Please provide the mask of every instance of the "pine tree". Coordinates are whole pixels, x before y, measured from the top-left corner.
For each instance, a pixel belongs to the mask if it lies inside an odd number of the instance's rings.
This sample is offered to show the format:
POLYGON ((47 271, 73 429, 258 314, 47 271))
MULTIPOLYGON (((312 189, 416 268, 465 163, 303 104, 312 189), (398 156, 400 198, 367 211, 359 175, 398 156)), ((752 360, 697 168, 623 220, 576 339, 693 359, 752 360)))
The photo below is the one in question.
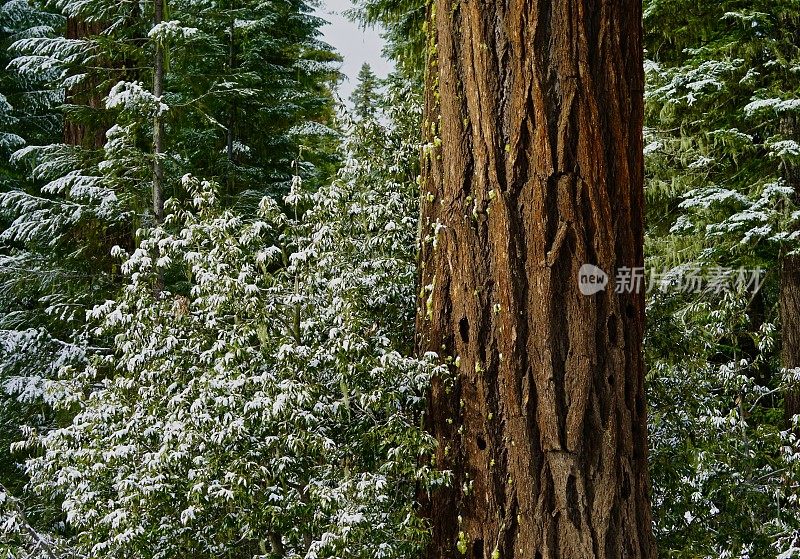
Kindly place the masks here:
POLYGON ((12 157, 14 150, 31 145, 61 142, 64 120, 54 109, 63 102, 63 92, 48 86, 58 70, 43 67, 41 72, 20 72, 11 62, 14 55, 11 45, 35 37, 59 38, 64 31, 64 17, 38 9, 25 1, 8 1, 0 6, 0 154, 0 201, 3 233, 0 237, 0 434, 0 555, 21 559, 51 557, 58 543, 49 532, 39 530, 53 526, 58 507, 23 491, 26 480, 18 464, 26 454, 12 452, 12 444, 24 436, 23 428, 48 429, 55 424, 56 418, 49 409, 50 397, 44 390, 45 379, 54 377, 61 366, 82 362, 85 355, 79 324, 83 319, 76 310, 87 287, 87 278, 76 265, 71 253, 58 243, 53 225, 78 206, 77 195, 71 207, 64 208, 52 199, 54 185, 38 176, 31 177, 12 157))
POLYGON ((52 108, 59 100, 54 92, 44 89, 42 83, 34 77, 23 75, 7 68, 13 58, 8 47, 15 41, 34 33, 55 35, 63 24, 61 17, 35 9, 27 3, 19 0, 12 0, 3 3, 0 7, 0 89, 2 95, 0 102, 0 179, 0 187, 6 190, 18 185, 25 178, 19 169, 10 164, 9 159, 14 150, 24 145, 26 138, 31 142, 50 141, 57 136, 60 121, 52 113, 52 108))
MULTIPOLYGON (((38 421, 39 409, 28 404, 36 392, 37 381, 51 369, 50 361, 63 355, 43 327, 48 321, 41 307, 36 308, 34 300, 46 287, 48 280, 38 275, 36 258, 24 254, 19 244, 5 235, 0 240, 0 424, 2 428, 0 438, 0 480, 16 492, 23 482, 8 450, 11 443, 20 437, 19 425, 38 421), (26 368, 37 372, 37 377, 28 382, 22 382, 20 375, 26 368), (18 391, 27 402, 22 404, 5 392, 10 389, 18 391), (31 351, 35 347, 40 353, 34 357, 31 351)), ((43 76, 27 76, 8 68, 11 57, 8 47, 15 41, 34 34, 56 35, 64 24, 62 18, 36 9, 22 1, 9 1, 0 6, 0 123, 0 195, 7 201, 9 195, 35 193, 40 186, 29 180, 24 171, 10 161, 12 153, 29 141, 53 141, 61 136, 61 121, 51 110, 60 100, 58 94, 45 88, 43 76)), ((3 230, 12 225, 13 217, 3 210, 1 221, 3 230)))
MULTIPOLYGON (((336 134, 329 126, 333 112, 329 85, 336 75, 331 64, 338 58, 316 37, 321 20, 311 15, 306 2, 291 0, 270 3, 242 2, 234 5, 177 0, 164 5, 163 21, 152 23, 158 3, 133 7, 100 0, 85 3, 58 4, 69 21, 83 22, 73 38, 59 39, 35 38, 19 42, 14 46, 23 53, 14 63, 28 73, 46 67, 59 69, 53 86, 71 93, 66 104, 68 136, 93 137, 99 134, 109 137, 72 154, 76 170, 101 178, 116 194, 128 196, 132 208, 139 212, 146 192, 151 193, 155 171, 156 183, 174 182, 188 172, 221 179, 229 189, 227 202, 232 203, 241 194, 251 192, 286 192, 289 182, 286 170, 302 144, 306 149, 305 179, 322 179, 331 171, 331 150, 336 134), (153 76, 161 74, 162 95, 152 95, 153 76), (163 64, 156 64, 156 53, 164 50, 163 64), (164 130, 156 142, 152 133, 164 130), (152 156, 157 143, 159 156, 152 156), (152 118, 161 123, 153 128, 152 118)), ((27 155, 45 156, 42 148, 27 155)))
POLYGON ((170 114, 167 119, 170 152, 179 153, 184 160, 175 163, 174 177, 179 177, 188 172, 207 177, 215 177, 225 186, 229 199, 243 193, 258 202, 265 192, 283 195, 289 187, 291 162, 304 145, 304 179, 320 185, 331 173, 337 133, 332 129, 333 104, 329 86, 338 78, 334 64, 340 59, 317 37, 322 20, 312 15, 308 3, 296 0, 285 0, 267 3, 237 0, 222 2, 171 1, 170 17, 191 35, 175 37, 165 84, 170 114))
MULTIPOLYGON (((196 86, 199 61, 189 53, 207 54, 223 43, 228 24, 209 16, 205 30, 182 25, 175 19, 152 25, 153 14, 129 4, 95 0, 80 4, 65 2, 56 4, 69 23, 70 37, 59 36, 45 27, 34 26, 26 36, 18 36, 10 48, 18 54, 10 66, 27 83, 41 83, 52 98, 68 93, 64 105, 66 143, 35 136, 11 157, 15 165, 27 164, 34 187, 13 187, 0 196, 9 221, 2 238, 14 248, 5 268, 9 271, 4 289, 14 305, 29 298, 23 309, 7 313, 15 319, 14 333, 46 325, 57 339, 70 345, 79 339, 89 342, 82 327, 86 310, 111 295, 118 281, 117 264, 109 255, 114 244, 131 250, 136 229, 153 223, 150 200, 156 183, 173 184, 187 171, 212 175, 214 154, 225 147, 224 133, 208 102, 227 107, 226 97, 244 96, 243 111, 250 103, 266 107, 251 114, 246 132, 258 141, 258 169, 236 188, 267 191, 289 182, 285 172, 301 141, 328 151, 332 132, 323 124, 332 106, 325 81, 330 75, 331 50, 315 39, 317 21, 303 2, 245 5, 237 12, 226 12, 221 19, 251 28, 252 44, 241 54, 242 68, 222 70, 210 78, 216 82, 198 96, 185 89, 170 92, 170 85, 196 86), (145 83, 152 83, 154 52, 163 46, 170 56, 165 58, 164 95, 155 95, 145 83), (184 139, 193 135, 207 138, 210 151, 194 152, 184 139), (270 82, 265 72, 254 74, 256 60, 271 60, 269 76, 281 78, 270 82), (164 126, 164 137, 154 154, 154 118, 164 126), (299 123, 318 117, 317 127, 299 123), (259 129, 262 120, 274 123, 259 129)), ((170 16, 193 18, 199 3, 175 3, 170 16)), ((325 175, 325 170, 315 172, 309 162, 302 170, 309 177, 325 175)), ((20 342, 8 352, 22 354, 20 342)), ((161 199, 181 192, 164 190, 161 199)), ((321 152, 316 159, 325 161, 331 154, 321 152)))

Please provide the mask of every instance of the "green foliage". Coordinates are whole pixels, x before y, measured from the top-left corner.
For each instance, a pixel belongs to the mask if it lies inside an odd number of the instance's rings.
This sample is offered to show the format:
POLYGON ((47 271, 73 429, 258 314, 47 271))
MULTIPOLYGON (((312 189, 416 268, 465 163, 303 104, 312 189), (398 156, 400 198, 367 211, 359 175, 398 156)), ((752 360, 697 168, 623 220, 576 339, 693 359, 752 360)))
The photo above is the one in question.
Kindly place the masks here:
POLYGON ((648 200, 657 220, 660 242, 672 242, 671 235, 686 236, 686 231, 702 231, 693 255, 734 262, 752 257, 773 260, 782 243, 796 239, 792 231, 797 218, 786 204, 794 189, 796 117, 800 104, 794 100, 800 91, 800 77, 796 71, 800 58, 793 36, 798 26, 794 1, 770 2, 738 12, 735 2, 704 3, 660 0, 646 3, 645 18, 648 60, 647 124, 648 200))
POLYGON ((752 298, 746 293, 722 295, 718 298, 693 296, 685 298, 659 293, 651 296, 647 307, 649 325, 647 351, 651 444, 651 467, 656 531, 664 557, 770 557, 792 549, 795 531, 800 527, 796 510, 800 449, 795 435, 786 425, 781 404, 785 382, 775 361, 778 329, 773 318, 756 326, 752 298))
POLYGON ((314 207, 298 223, 286 217, 270 197, 263 200, 256 220, 248 222, 220 207, 212 185, 186 178, 192 208, 171 202, 165 229, 154 229, 125 261, 124 272, 131 282, 120 297, 93 310, 101 328, 114 337, 114 354, 95 360, 90 368, 62 370, 63 382, 48 387, 68 396, 59 405, 80 410, 71 425, 30 440, 46 453, 27 462, 33 488, 62 501, 77 552, 83 556, 128 557, 131 552, 147 557, 183 557, 189 554, 241 557, 308 556, 334 557, 345 550, 354 557, 402 557, 419 542, 423 529, 401 497, 434 473, 417 470, 416 461, 432 444, 413 419, 429 374, 427 365, 401 356, 371 312, 389 310, 397 294, 382 289, 379 280, 410 265, 393 259, 393 253, 405 254, 405 246, 394 246, 406 233, 377 238, 373 227, 387 218, 372 214, 377 223, 350 219, 347 232, 328 220, 331 210, 341 211, 340 186, 313 196, 314 207), (157 273, 168 268, 184 276, 182 292, 153 292, 157 273), (365 242, 360 262, 335 247, 340 238, 354 239, 358 232, 365 242), (372 285, 371 298, 364 302, 363 283, 372 285))
MULTIPOLYGON (((70 420, 55 430, 28 430, 23 448, 38 450, 25 466, 33 493, 49 503, 62 503, 65 525, 49 524, 43 538, 57 544, 60 557, 184 557, 190 555, 236 557, 408 557, 421 552, 427 528, 415 511, 416 491, 447 481, 420 460, 434 444, 420 426, 426 386, 435 366, 411 357, 413 334, 418 144, 407 141, 420 118, 419 97, 396 83, 391 86, 391 108, 352 123, 341 158, 346 162, 334 182, 310 191, 298 175, 281 206, 271 196, 262 199, 256 216, 245 217, 222 205, 217 185, 185 176, 180 186, 185 192, 168 201, 165 225, 138 232, 142 240, 134 251, 115 248, 125 283, 123 292, 91 311, 92 336, 110 343, 108 350, 94 351, 88 363, 64 363, 57 379, 44 380, 40 389, 70 420), (160 276, 167 280, 164 291, 153 290, 160 276)), ((38 550, 12 509, 0 509, 9 520, 0 530, 11 557, 34 557, 38 550)), ((125 110, 157 111, 142 92, 125 110)))
POLYGON ((317 36, 322 20, 312 15, 308 3, 296 0, 282 0, 269 3, 237 0, 226 2, 187 0, 174 0, 170 5, 171 24, 162 37, 171 52, 166 88, 167 120, 170 143, 167 149, 181 156, 174 164, 176 177, 188 172, 219 179, 229 197, 241 194, 257 202, 265 192, 284 194, 289 187, 291 162, 304 145, 304 179, 319 186, 334 172, 332 153, 338 134, 331 127, 333 114, 330 87, 339 77, 334 64, 341 59, 317 36))
MULTIPOLYGON (((317 37, 320 21, 302 0, 170 0, 163 25, 151 26, 153 3, 53 0, 44 8, 9 0, 0 9, 0 110, 0 381, 6 394, 0 401, 1 444, 25 439, 0 455, 0 555, 9 559, 72 558, 402 558, 420 555, 428 532, 414 505, 419 491, 449 482, 424 462, 434 443, 422 428, 426 387, 432 375, 445 372, 413 354, 421 100, 429 7, 424 0, 358 0, 350 14, 365 25, 381 24, 400 73, 382 84, 365 65, 353 98, 356 114, 334 123, 330 88, 337 78, 335 53, 317 37), (167 221, 155 225, 148 210, 152 176, 152 127, 155 116, 164 120, 167 221), (158 99, 150 91, 154 45, 167 51, 166 94, 158 99), (66 17, 88 24, 86 36, 62 37, 66 17), (64 120, 80 141, 63 143, 64 120), (24 478, 13 462, 24 461, 24 478)), ((673 269, 665 287, 648 295, 646 352, 655 528, 663 557, 787 559, 799 556, 800 425, 783 416, 783 394, 800 379, 781 368, 777 273, 781 256, 797 250, 800 146, 797 142, 800 86, 800 2, 794 0, 702 3, 691 0, 645 0, 647 53, 646 136, 648 223, 647 266, 673 269), (695 269, 706 276, 721 267, 771 270, 762 287, 677 293, 671 279, 695 269)))
MULTIPOLYGON (((24 480, 8 450, 10 443, 19 438, 21 424, 38 424, 45 421, 38 406, 30 404, 37 384, 50 367, 50 363, 66 357, 64 349, 46 331, 39 329, 46 320, 39 309, 32 309, 32 299, 39 293, 49 293, 47 284, 50 278, 43 278, 36 274, 37 264, 34 258, 19 259, 20 244, 8 234, 0 235, 0 449, 0 480, 15 492, 20 490, 24 480), (17 392, 26 403, 22 404, 7 394, 7 389, 17 392), (24 371, 35 371, 35 377, 24 382, 20 376, 24 371)), ((15 191, 22 195, 39 192, 39 185, 29 179, 24 171, 10 161, 12 153, 25 144, 25 137, 37 142, 51 142, 61 135, 60 120, 52 110, 61 100, 56 92, 48 90, 40 77, 23 75, 7 67, 14 56, 8 50, 11 44, 32 34, 55 35, 63 26, 63 19, 35 8, 23 0, 12 0, 0 4, 0 194, 15 191)), ((0 230, 7 230, 13 225, 14 217, 0 208, 0 230)))
POLYGON ((383 35, 386 40, 385 54, 398 63, 401 74, 412 82, 422 84, 426 57, 427 19, 429 2, 425 0, 353 0, 354 8, 349 12, 351 16, 366 26, 380 25, 384 31, 383 35))
POLYGON ((762 289, 693 293, 658 292, 649 297, 647 346, 654 510, 661 553, 667 557, 708 557, 791 558, 800 553, 796 546, 800 517, 795 496, 800 483, 798 442, 783 413, 783 393, 796 383, 793 372, 782 371, 779 357, 778 276, 781 255, 797 249, 797 212, 793 209, 799 184, 795 171, 800 55, 795 38, 798 31, 797 1, 699 3, 679 0, 649 0, 644 4, 647 54, 646 137, 648 223, 647 266, 710 274, 719 267, 768 270, 762 289))
MULTIPOLYGON (((166 152, 163 156, 167 183, 174 186, 185 173, 202 174, 224 182, 223 205, 251 218, 264 193, 286 193, 291 182, 292 158, 305 147, 305 163, 295 169, 314 189, 328 179, 337 157, 338 134, 331 129, 333 105, 329 85, 336 76, 332 64, 339 58, 317 37, 320 20, 312 15, 308 3, 296 0, 262 3, 168 2, 166 23, 152 27, 152 4, 91 0, 79 3, 56 0, 45 5, 12 0, 0 5, 0 201, 0 385, 4 391, 0 403, 0 480, 20 501, 31 523, 51 537, 64 532, 59 500, 42 499, 21 489, 25 479, 16 463, 38 452, 37 448, 8 449, 11 441, 20 439, 20 425, 42 434, 70 423, 76 407, 53 408, 65 395, 47 388, 63 371, 86 370, 88 364, 106 356, 113 344, 112 334, 95 329, 86 312, 102 301, 116 299, 126 281, 112 246, 131 252, 149 234, 153 120, 157 114, 166 121, 166 152), (154 46, 161 43, 167 51, 167 93, 160 99, 150 93, 154 46)), ((0 517, 0 551, 12 553, 4 544, 9 527, 19 558, 41 552, 21 545, 30 541, 10 528, 24 526, 12 517, 7 526, 0 517)), ((181 276, 169 271, 167 288, 181 289, 181 276)), ((185 190, 177 188, 167 195, 185 197, 185 190)))

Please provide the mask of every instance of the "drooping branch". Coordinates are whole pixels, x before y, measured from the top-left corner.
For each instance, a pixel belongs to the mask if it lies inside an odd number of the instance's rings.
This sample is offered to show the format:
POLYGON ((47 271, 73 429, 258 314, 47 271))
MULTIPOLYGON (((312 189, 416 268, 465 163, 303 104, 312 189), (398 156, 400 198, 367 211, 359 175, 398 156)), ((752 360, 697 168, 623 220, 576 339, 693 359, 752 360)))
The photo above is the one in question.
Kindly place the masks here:
POLYGON ((39 549, 48 559, 58 559, 58 557, 50 545, 29 522, 25 513, 16 498, 14 498, 1 482, 0 485, 0 493, 5 494, 7 503, 11 506, 21 527, 28 535, 34 543, 35 547, 39 549))

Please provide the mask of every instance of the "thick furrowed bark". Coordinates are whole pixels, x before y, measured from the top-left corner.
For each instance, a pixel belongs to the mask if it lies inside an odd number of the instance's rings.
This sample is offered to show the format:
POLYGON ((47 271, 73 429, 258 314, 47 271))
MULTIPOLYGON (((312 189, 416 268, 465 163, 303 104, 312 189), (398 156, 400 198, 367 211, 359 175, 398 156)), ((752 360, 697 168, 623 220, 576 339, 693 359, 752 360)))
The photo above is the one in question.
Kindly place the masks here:
MULTIPOLYGON (((782 349, 781 354, 783 367, 790 369, 800 367, 800 257, 793 255, 791 256, 783 256, 781 263, 780 310, 782 325, 782 349)), ((795 415, 800 414, 800 387, 792 386, 785 393, 785 410, 786 420, 789 424, 795 415)))
POLYGON ((646 425, 641 347, 644 319, 643 294, 614 294, 614 269, 643 266, 643 198, 641 5, 635 1, 597 2, 586 0, 510 0, 506 2, 436 2, 433 17, 434 49, 429 70, 425 128, 431 142, 424 161, 422 225, 421 290, 418 314, 418 347, 453 359, 458 379, 452 388, 438 380, 432 388, 430 425, 439 442, 435 464, 455 473, 453 488, 433 494, 430 511, 434 524, 431 558, 648 558, 655 557, 648 498, 646 425), (588 262, 612 274, 610 289, 590 297, 579 293, 578 269, 588 262))
MULTIPOLYGON (((97 123, 92 126, 88 126, 84 123, 79 123, 68 118, 64 120, 63 131, 64 143, 71 145, 83 145, 90 148, 101 148, 105 143, 106 128, 101 123, 97 123)), ((98 78, 94 77, 82 84, 67 91, 66 100, 67 104, 83 105, 96 109, 102 108, 104 95, 99 90, 98 78)), ((99 23, 90 23, 74 18, 68 18, 66 24, 66 39, 85 39, 100 34, 103 30, 103 25, 99 23)))

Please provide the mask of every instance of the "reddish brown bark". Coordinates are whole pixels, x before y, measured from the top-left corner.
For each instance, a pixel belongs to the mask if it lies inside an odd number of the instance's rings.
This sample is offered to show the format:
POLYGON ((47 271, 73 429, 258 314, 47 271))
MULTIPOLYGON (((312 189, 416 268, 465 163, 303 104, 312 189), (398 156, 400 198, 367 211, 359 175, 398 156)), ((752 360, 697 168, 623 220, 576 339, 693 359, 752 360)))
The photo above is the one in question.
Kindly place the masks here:
MULTIPOLYGON (((72 145, 87 145, 87 147, 98 148, 104 146, 106 127, 100 123, 91 123, 79 122, 67 117, 64 122, 64 143, 72 145)), ((89 78, 80 85, 66 92, 66 105, 80 105, 96 109, 102 108, 104 93, 100 91, 98 78, 89 78)), ((90 23, 74 18, 68 18, 66 28, 66 39, 83 39, 102 33, 103 25, 99 23, 90 23)))
MULTIPOLYGON (((794 369, 800 367, 800 255, 782 254, 780 262, 780 280, 779 311, 781 319, 781 336, 782 340, 781 355, 782 366, 787 369, 794 369)), ((791 423, 795 415, 800 414, 800 387, 790 384, 784 395, 785 415, 787 424, 791 423)), ((784 178, 794 191, 794 203, 800 202, 800 168, 788 160, 783 162, 782 169, 784 178)), ((795 116, 785 116, 781 124, 781 132, 792 138, 797 135, 798 123, 795 116)))
POLYGON ((453 360, 454 383, 436 378, 431 391, 429 425, 439 444, 434 459, 437 467, 454 471, 453 485, 429 496, 433 529, 430 559, 524 559, 654 558, 647 466, 647 442, 642 350, 644 294, 614 294, 614 269, 643 266, 643 84, 640 1, 510 0, 499 2, 437 2, 433 4, 425 131, 431 144, 424 157, 418 348, 453 360), (589 297, 579 293, 578 269, 587 262, 612 273, 609 289, 589 297))
MULTIPOLYGON (((800 256, 783 256, 781 263, 780 305, 782 346, 781 355, 783 368, 792 369, 800 367, 800 256)), ((787 423, 791 421, 794 415, 800 414, 800 388, 793 386, 785 392, 785 412, 787 423)))

